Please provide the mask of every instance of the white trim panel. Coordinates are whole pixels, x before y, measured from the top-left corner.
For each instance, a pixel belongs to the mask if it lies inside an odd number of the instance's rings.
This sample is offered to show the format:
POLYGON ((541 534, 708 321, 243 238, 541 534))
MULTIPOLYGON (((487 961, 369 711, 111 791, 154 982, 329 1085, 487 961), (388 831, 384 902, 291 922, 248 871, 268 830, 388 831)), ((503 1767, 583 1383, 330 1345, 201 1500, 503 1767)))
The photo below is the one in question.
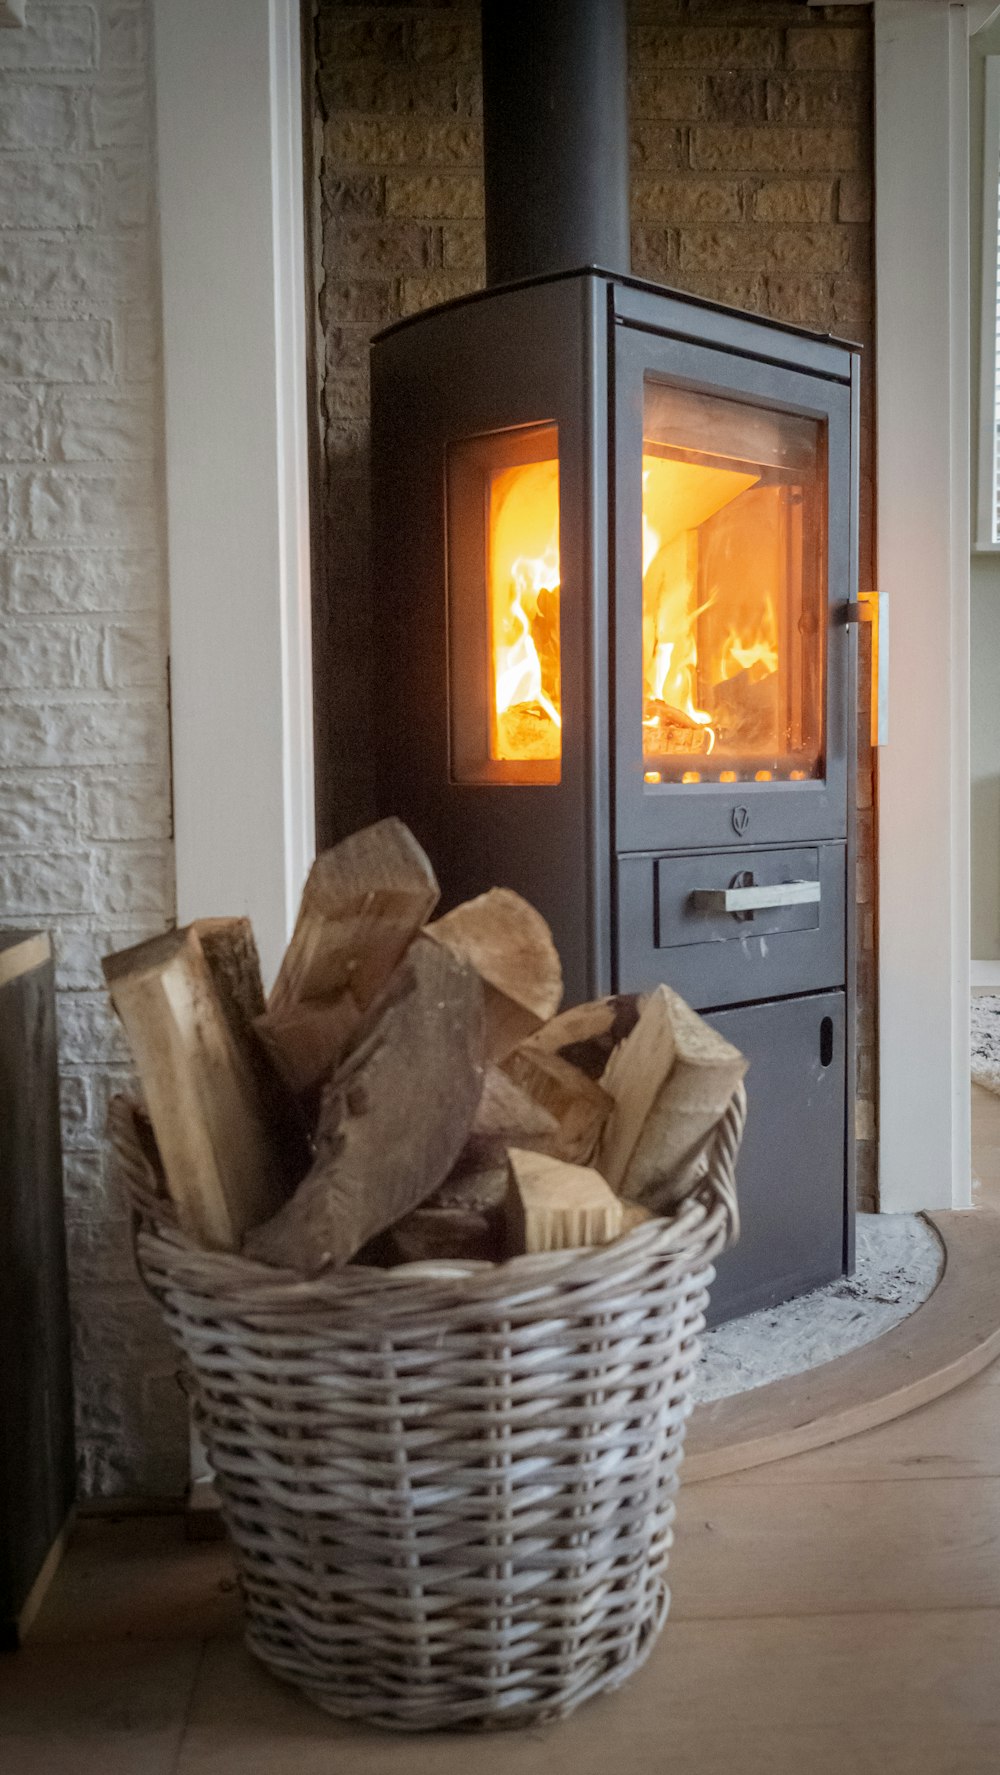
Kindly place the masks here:
POLYGON ((890 687, 893 739, 879 754, 880 1163, 881 1207, 889 1212, 967 1206, 971 1188, 969 1058, 969 512, 968 21, 964 5, 910 5, 907 0, 875 0, 878 342, 878 525, 880 589, 892 594, 894 611, 890 687))
POLYGON ((252 917, 267 979, 276 970, 314 847, 311 662, 308 555, 307 436, 299 7, 288 0, 153 0, 164 321, 174 796, 179 919, 242 912, 252 917))
POLYGON ((997 407, 998 265, 998 188, 1000 184, 1000 56, 987 56, 984 61, 985 97, 984 111, 981 300, 980 317, 980 363, 976 479, 977 488, 975 545, 978 552, 996 552, 1000 546, 994 535, 997 494, 997 407))

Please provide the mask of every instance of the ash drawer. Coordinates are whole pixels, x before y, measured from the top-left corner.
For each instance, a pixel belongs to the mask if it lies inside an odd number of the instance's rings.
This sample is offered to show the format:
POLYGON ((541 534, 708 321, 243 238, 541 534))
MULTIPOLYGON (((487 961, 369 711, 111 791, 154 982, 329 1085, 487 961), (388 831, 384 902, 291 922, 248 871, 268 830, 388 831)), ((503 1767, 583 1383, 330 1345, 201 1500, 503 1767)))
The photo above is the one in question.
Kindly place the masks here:
POLYGON ((845 885, 846 847, 840 842, 805 847, 680 853, 664 856, 633 855, 618 857, 618 990, 639 990, 665 980, 696 1006, 718 1006, 839 986, 845 982, 845 885))

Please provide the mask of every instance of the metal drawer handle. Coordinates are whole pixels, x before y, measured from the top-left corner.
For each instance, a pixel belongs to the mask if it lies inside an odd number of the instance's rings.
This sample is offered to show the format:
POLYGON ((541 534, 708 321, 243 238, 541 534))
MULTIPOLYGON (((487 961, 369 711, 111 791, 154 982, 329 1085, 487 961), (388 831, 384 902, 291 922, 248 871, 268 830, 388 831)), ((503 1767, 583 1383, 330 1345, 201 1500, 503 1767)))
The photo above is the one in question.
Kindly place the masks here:
POLYGON ((821 898, 821 884, 819 880, 736 886, 715 890, 696 890, 691 897, 695 910, 706 913, 745 914, 760 910, 819 903, 821 898))

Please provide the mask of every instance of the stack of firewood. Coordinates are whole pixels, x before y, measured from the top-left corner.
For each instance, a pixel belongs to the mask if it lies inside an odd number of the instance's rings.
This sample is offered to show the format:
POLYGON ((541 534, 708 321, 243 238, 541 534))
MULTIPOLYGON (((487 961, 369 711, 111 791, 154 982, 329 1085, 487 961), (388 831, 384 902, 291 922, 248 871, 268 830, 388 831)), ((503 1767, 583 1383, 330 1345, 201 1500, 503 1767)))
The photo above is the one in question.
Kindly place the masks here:
POLYGON ((429 861, 406 826, 389 818, 320 855, 308 878, 290 945, 266 1001, 252 929, 246 918, 205 919, 104 959, 105 978, 132 1049, 146 1101, 148 1154, 180 1226, 193 1240, 309 1275, 345 1263, 497 1262, 519 1253, 608 1243, 651 1214, 669 1212, 696 1181, 709 1141, 746 1068, 742 1057, 665 986, 644 997, 612 997, 557 1014, 563 993, 560 963, 546 921, 515 892, 497 887, 429 923, 440 893, 429 861))

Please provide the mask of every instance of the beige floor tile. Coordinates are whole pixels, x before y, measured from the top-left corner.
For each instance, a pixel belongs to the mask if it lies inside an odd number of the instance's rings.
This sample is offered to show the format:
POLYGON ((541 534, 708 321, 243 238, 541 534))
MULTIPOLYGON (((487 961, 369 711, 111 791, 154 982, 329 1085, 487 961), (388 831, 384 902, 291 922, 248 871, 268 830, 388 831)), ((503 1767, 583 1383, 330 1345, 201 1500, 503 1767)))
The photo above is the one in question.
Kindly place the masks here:
POLYGON ((884 1483, 820 1482, 773 1484, 762 1467, 756 1484, 735 1484, 728 1478, 700 1483, 681 1492, 670 1579, 676 1616, 681 1618, 1000 1607, 1000 1479, 917 1479, 884 1483))
POLYGON ((0 1660, 0 1768, 4 1775, 173 1775, 187 1709, 202 1649, 196 1642, 108 1644, 96 1639, 88 1645, 31 1646, 0 1660))
POLYGON ((929 1478, 1000 1477, 1000 1361, 972 1380, 921 1409, 866 1432, 834 1444, 731 1476, 733 1484, 796 1484, 807 1480, 852 1481, 929 1478))
POLYGON ((230 1553, 225 1543, 192 1543, 185 1541, 182 1517, 87 1519, 78 1522, 69 1551, 29 1636, 29 1644, 49 1644, 79 1640, 162 1639, 203 1638, 242 1631, 240 1603, 230 1553))
POLYGON ((994 1775, 1000 1764, 1000 1613, 967 1613, 781 1620, 669 1623, 646 1668, 618 1694, 587 1705, 569 1720, 551 1727, 482 1736, 397 1737, 332 1721, 256 1668, 248 1654, 231 1642, 216 1642, 205 1653, 176 1775, 470 1775, 698 1775, 994 1775))

